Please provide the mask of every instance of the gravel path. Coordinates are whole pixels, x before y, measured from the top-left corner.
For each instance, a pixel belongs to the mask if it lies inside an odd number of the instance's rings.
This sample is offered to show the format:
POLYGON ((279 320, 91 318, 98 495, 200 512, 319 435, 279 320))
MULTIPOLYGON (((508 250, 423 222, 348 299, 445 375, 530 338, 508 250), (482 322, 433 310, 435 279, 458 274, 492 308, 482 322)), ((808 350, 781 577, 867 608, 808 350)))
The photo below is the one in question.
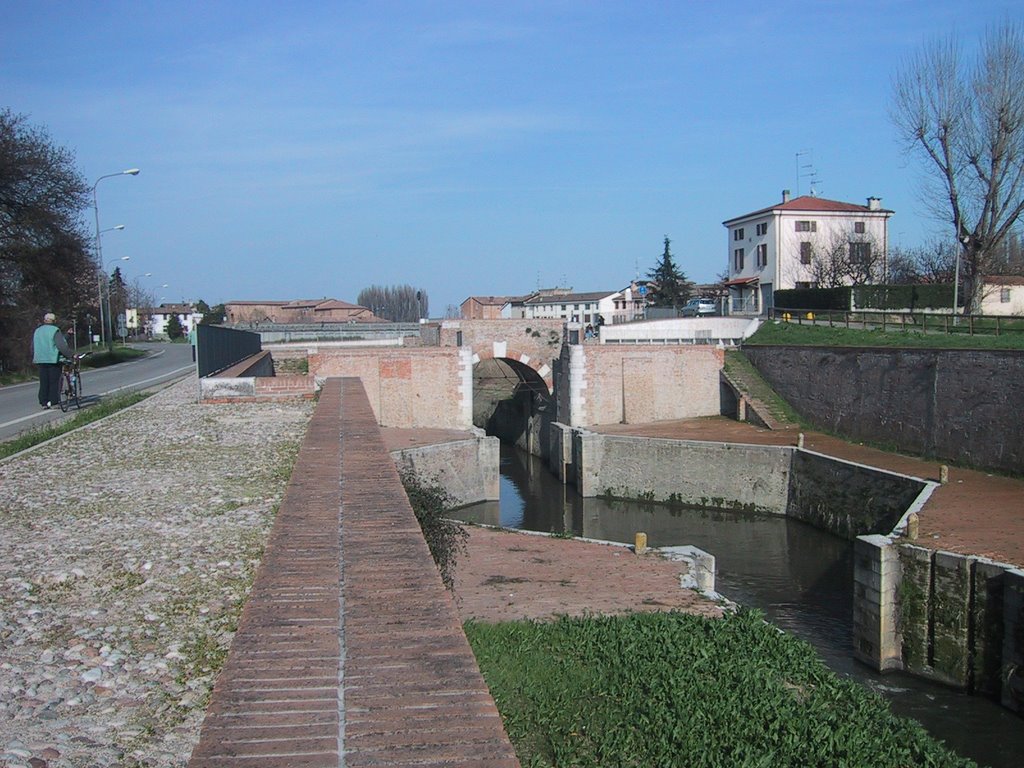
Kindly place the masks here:
POLYGON ((202 406, 196 403, 196 380, 187 379, 124 412, 0 463, 0 766, 46 768, 69 766, 184 766, 196 740, 215 669, 227 648, 313 406, 310 401, 202 406))

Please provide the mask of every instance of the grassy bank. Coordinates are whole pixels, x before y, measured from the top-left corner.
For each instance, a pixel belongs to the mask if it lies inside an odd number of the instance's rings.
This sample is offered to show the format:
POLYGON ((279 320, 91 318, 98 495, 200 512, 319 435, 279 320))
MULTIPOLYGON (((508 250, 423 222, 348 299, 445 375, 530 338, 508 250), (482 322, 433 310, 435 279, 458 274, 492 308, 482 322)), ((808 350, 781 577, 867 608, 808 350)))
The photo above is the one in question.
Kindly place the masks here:
POLYGON ((829 672, 810 646, 765 624, 757 611, 743 611, 723 619, 707 619, 674 612, 559 620, 555 622, 467 623, 466 632, 524 768, 551 766, 742 766, 811 765, 845 766, 972 766, 974 762, 959 757, 931 738, 917 722, 893 716, 884 701, 861 686, 829 672))
POLYGON ((926 333, 916 330, 871 330, 777 321, 767 321, 744 343, 766 345, 800 345, 866 347, 901 347, 955 349, 1024 349, 1024 333, 1003 333, 997 336, 978 333, 971 335, 964 332, 952 334, 926 333))
POLYGON ((11 440, 0 443, 0 459, 13 455, 41 443, 103 418, 138 402, 150 396, 153 392, 132 392, 106 400, 78 412, 73 416, 24 433, 11 440))

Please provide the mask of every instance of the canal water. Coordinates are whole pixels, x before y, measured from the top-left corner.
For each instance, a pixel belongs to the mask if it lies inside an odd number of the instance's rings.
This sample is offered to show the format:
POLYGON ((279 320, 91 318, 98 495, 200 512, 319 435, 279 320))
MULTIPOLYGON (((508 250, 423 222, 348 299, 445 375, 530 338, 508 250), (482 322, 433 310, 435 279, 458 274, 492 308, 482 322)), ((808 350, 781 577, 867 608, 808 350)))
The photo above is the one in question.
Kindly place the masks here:
POLYGON ((463 520, 526 530, 571 534, 595 539, 632 543, 636 532, 646 532, 649 546, 694 545, 716 556, 718 592, 737 603, 762 610, 771 623, 811 643, 832 670, 860 681, 886 698, 896 713, 917 719, 930 732, 960 754, 992 768, 1021 768, 1024 764, 1024 720, 987 699, 964 694, 899 673, 878 674, 853 659, 851 648, 852 626, 853 544, 799 522, 776 516, 702 510, 632 502, 580 498, 572 488, 564 487, 537 459, 503 443, 501 458, 501 500, 467 506, 455 514, 463 520))

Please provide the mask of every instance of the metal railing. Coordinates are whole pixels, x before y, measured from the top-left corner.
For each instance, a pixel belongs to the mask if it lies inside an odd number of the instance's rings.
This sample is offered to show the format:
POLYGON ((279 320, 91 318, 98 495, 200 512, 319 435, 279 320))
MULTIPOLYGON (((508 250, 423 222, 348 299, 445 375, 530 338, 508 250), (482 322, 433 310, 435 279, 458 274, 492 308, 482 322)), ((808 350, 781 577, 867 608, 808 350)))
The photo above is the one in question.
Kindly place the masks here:
POLYGON ((228 368, 236 363, 262 351, 260 334, 211 325, 197 325, 196 330, 196 347, 198 370, 198 376, 201 378, 215 374, 228 368))
POLYGON ((991 315, 965 315, 936 312, 904 312, 881 310, 831 310, 775 308, 768 313, 770 318, 802 325, 815 325, 853 329, 970 335, 999 335, 1024 333, 1024 317, 991 315))

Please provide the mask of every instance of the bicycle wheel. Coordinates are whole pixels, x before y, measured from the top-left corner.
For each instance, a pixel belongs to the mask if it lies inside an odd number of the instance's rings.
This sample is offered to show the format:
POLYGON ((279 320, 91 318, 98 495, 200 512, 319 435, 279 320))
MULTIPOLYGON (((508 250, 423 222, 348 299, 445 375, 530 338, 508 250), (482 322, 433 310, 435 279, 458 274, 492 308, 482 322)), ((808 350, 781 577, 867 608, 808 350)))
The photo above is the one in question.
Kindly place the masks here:
POLYGON ((70 380, 67 375, 62 375, 60 381, 60 389, 59 406, 63 412, 67 412, 69 408, 72 394, 72 389, 70 380))
POLYGON ((74 400, 75 406, 78 409, 82 408, 80 403, 82 391, 81 376, 78 372, 72 375, 73 391, 72 396, 74 400))

